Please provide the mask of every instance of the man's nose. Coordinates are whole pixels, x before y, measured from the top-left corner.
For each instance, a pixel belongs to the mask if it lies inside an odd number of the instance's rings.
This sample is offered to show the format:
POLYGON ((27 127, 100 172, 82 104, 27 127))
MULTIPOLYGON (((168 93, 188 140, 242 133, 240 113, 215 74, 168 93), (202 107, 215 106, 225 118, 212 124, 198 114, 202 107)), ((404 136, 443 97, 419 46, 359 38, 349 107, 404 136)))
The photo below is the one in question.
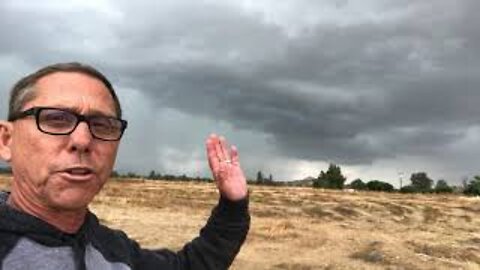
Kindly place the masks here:
POLYGON ((86 122, 80 122, 75 129, 69 136, 70 136, 70 144, 69 149, 72 151, 89 152, 90 150, 90 146, 93 140, 93 137, 88 126, 86 122))

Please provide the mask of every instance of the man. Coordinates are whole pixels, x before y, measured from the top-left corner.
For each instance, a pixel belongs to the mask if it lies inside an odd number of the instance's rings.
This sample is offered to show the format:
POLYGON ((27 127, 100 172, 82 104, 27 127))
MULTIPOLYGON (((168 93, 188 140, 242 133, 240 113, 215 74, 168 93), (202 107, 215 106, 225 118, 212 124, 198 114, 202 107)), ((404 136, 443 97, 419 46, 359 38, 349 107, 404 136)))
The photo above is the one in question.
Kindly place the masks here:
POLYGON ((199 236, 177 253, 166 250, 145 250, 123 233, 100 225, 95 215, 88 210, 88 206, 110 176, 115 160, 119 142, 128 123, 120 118, 122 113, 119 101, 112 86, 106 77, 92 67, 77 63, 62 63, 46 67, 20 80, 12 89, 9 105, 8 121, 0 121, 0 158, 9 163, 13 173, 10 193, 0 193, 0 270, 15 269, 56 269, 60 270, 81 269, 225 269, 229 267, 245 239, 249 226, 248 201, 246 181, 238 161, 238 153, 235 147, 228 147, 224 138, 211 134, 206 143, 208 161, 220 194, 219 202, 199 236))

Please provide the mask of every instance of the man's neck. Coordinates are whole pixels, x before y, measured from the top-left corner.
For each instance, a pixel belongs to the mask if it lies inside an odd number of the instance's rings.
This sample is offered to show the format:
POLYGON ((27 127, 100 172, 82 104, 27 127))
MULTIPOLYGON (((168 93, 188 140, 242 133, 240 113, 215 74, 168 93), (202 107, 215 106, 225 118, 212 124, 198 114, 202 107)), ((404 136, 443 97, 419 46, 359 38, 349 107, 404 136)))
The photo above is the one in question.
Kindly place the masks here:
POLYGON ((7 201, 7 204, 15 209, 26 213, 34 216, 48 223, 63 232, 72 234, 77 232, 84 222, 86 217, 87 209, 73 211, 50 209, 39 204, 32 203, 25 199, 22 195, 12 191, 7 201))

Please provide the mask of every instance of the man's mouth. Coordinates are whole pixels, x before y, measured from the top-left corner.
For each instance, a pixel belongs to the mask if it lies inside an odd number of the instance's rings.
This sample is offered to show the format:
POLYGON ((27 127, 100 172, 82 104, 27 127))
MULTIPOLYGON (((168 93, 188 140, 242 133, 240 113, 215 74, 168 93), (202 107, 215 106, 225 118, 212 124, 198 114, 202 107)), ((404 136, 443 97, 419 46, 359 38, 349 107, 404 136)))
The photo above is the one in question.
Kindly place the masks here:
POLYGON ((71 168, 64 171, 66 172, 73 175, 77 175, 81 176, 86 175, 93 173, 93 171, 91 169, 87 168, 71 168))
POLYGON ((71 180, 81 181, 84 180, 90 180, 94 175, 94 170, 90 168, 86 167, 72 167, 62 170, 61 172, 65 177, 71 180))

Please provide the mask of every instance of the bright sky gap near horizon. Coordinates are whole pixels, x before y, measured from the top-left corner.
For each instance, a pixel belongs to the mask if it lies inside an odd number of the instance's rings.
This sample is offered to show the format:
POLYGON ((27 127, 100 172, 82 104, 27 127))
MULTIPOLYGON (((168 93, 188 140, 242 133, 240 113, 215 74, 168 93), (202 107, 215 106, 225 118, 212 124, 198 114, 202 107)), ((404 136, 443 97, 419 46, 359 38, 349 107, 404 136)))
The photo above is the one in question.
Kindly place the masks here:
POLYGON ((412 172, 426 171, 433 180, 444 179, 451 184, 459 184, 463 178, 479 174, 480 136, 480 18, 477 14, 480 4, 477 0, 318 1, 314 0, 268 1, 184 1, 21 1, 0 1, 0 118, 6 119, 8 94, 11 85, 21 77, 45 65, 57 62, 80 61, 96 66, 111 79, 120 97, 129 125, 121 145, 116 167, 120 171, 133 171, 146 174, 152 169, 164 173, 210 176, 204 150, 204 141, 210 132, 221 133, 239 148, 242 165, 251 179, 259 169, 280 181, 316 176, 332 162, 340 165, 349 182, 359 177, 365 181, 376 179, 398 185, 399 172, 404 174, 404 185, 412 172))

